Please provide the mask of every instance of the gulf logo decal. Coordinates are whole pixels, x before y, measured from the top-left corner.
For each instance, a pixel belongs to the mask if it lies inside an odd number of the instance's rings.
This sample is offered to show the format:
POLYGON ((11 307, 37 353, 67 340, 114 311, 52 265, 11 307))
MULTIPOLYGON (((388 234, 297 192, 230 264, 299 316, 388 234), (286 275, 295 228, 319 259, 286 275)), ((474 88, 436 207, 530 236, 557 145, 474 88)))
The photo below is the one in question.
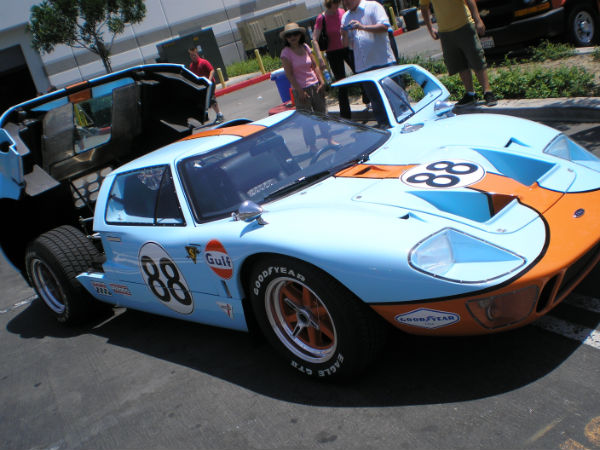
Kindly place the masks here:
POLYGON ((207 264, 218 276, 224 279, 230 279, 233 274, 233 263, 222 244, 217 240, 210 240, 205 247, 204 257, 207 264))

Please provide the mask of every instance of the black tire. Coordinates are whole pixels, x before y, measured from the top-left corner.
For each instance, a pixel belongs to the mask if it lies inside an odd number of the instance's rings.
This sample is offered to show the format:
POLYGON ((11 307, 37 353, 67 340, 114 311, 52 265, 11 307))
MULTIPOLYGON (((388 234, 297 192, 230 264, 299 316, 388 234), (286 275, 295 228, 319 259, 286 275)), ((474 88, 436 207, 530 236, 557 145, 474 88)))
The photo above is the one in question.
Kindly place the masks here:
POLYGON ((299 371, 311 377, 330 378, 349 377, 364 371, 377 356, 385 341, 387 325, 367 306, 330 276, 301 261, 284 257, 272 257, 260 261, 254 266, 249 283, 250 296, 257 321, 268 341, 299 371))
POLYGON ((567 21, 567 29, 569 36, 569 40, 575 45, 579 47, 590 46, 594 45, 597 41, 598 35, 598 15, 596 9, 592 4, 583 3, 581 4, 576 4, 569 10, 567 21))
POLYGON ((26 253, 26 267, 29 280, 41 299, 59 322, 68 325, 75 325, 80 324, 97 316, 110 307, 94 299, 76 279, 77 275, 88 270, 99 253, 97 249, 83 233, 74 227, 66 225, 54 229, 41 235, 30 244, 26 253))

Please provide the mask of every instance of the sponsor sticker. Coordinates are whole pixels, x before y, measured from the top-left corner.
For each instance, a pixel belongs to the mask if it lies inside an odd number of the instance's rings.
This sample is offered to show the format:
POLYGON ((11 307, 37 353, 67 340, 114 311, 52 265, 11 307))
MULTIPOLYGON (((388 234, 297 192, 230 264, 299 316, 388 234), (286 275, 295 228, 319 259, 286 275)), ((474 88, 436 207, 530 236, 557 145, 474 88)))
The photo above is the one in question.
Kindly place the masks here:
POLYGON ((195 265, 197 261, 198 250, 195 246, 191 245, 187 246, 185 246, 185 248, 187 255, 188 258, 192 259, 192 260, 195 265))
POLYGON ((112 290, 117 294, 128 296, 132 295, 130 290, 129 290, 128 286, 120 284, 112 284, 112 283, 109 285, 112 290))
POLYGON ((233 319, 233 307, 231 304, 220 302, 216 302, 220 309, 224 312, 225 312, 227 316, 231 319, 233 319))
POLYGON ((395 320, 399 323, 423 328, 432 329, 443 327, 456 323, 460 321, 460 317, 458 314, 449 312, 436 310, 425 308, 420 308, 407 313, 396 315, 395 320))
POLYGON ((233 274, 233 263, 231 259, 222 244, 217 240, 211 240, 205 247, 204 257, 207 264, 218 276, 224 279, 230 279, 233 274))
POLYGON ((106 296, 112 296, 112 293, 105 283, 101 282, 92 282, 92 285, 98 294, 106 296))

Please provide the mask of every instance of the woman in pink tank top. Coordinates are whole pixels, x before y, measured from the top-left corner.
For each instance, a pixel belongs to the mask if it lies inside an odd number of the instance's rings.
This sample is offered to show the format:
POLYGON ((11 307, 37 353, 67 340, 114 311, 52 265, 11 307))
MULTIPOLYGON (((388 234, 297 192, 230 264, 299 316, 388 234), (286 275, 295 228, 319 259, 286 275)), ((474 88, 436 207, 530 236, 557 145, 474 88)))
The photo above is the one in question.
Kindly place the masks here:
MULTIPOLYGON (((287 23, 280 35, 286 44, 280 56, 286 76, 292 87, 296 109, 326 114, 326 103, 324 93, 325 85, 322 74, 317 64, 310 48, 306 43, 305 28, 301 27, 296 23, 287 23)), ((313 130, 303 130, 305 142, 309 147, 311 152, 316 152, 316 137, 313 130)), ((327 131, 322 129, 322 134, 327 131)))

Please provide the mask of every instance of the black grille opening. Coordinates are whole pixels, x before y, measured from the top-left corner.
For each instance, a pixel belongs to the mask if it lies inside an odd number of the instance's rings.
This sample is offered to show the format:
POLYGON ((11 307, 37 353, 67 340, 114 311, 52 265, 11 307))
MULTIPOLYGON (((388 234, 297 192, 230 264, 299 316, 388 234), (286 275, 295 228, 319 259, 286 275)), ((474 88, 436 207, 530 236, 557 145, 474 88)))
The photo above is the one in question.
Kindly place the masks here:
POLYGON ((561 283, 558 296, 562 296, 562 293, 570 289, 575 279, 583 272, 587 271, 593 263, 600 250, 600 242, 599 242, 583 256, 569 267, 566 271, 561 283))
POLYGON ((546 283, 538 299, 538 302, 536 306, 536 312, 540 312, 544 310, 551 302, 552 296, 553 291, 558 279, 558 275, 556 275, 546 283))

